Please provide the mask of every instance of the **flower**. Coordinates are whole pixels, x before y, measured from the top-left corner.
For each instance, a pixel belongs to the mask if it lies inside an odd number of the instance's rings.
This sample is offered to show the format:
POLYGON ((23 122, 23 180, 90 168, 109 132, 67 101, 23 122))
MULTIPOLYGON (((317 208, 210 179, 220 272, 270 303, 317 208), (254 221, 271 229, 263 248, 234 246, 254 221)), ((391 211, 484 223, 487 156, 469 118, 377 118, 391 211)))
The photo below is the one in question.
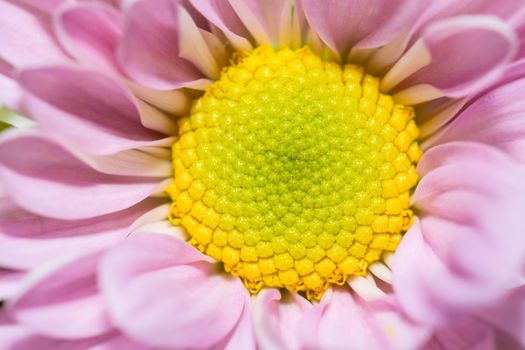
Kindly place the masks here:
POLYGON ((229 0, 49 1, 14 0, 0 2, 0 104, 34 121, 3 132, 0 138, 0 300, 0 347, 4 349, 58 348, 163 349, 344 349, 525 347, 523 269, 525 258, 523 211, 525 206, 523 107, 525 6, 519 1, 403 1, 229 0))

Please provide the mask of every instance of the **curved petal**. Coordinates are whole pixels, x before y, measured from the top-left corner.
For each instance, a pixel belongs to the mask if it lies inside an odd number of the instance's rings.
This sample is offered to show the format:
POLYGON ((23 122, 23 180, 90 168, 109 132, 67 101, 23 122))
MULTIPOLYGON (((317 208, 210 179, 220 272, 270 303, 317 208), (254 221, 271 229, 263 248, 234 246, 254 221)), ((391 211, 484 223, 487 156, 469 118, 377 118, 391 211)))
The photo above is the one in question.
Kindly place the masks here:
POLYGON ((368 67, 373 73, 381 71, 389 67, 399 59, 407 48, 409 44, 413 44, 418 39, 425 28, 435 22, 452 17, 459 16, 477 14, 483 14, 491 16, 496 16, 510 24, 516 14, 523 10, 523 2, 514 0, 501 0, 497 2, 490 0, 473 0, 467 1, 445 0, 427 0, 416 22, 410 29, 407 34, 393 41, 376 51, 372 56, 368 63, 368 67))
POLYGON ((123 20, 120 14, 113 7, 100 3, 84 3, 61 8, 55 15, 54 25, 56 34, 62 45, 68 52, 71 55, 81 62, 86 63, 98 68, 103 67, 110 70, 119 70, 116 60, 116 48, 123 29, 123 20))
POLYGON ((18 322, 43 335, 60 338, 71 339, 97 336, 111 331, 113 327, 107 315, 98 290, 96 276, 96 270, 102 253, 98 251, 84 256, 65 259, 54 264, 50 264, 34 271, 26 281, 26 285, 7 306, 8 313, 18 322))
POLYGON ((6 269, 0 267, 0 301, 5 300, 12 297, 20 286, 21 282, 27 273, 14 270, 6 269))
POLYGON ((241 21, 258 44, 279 47, 281 42, 281 32, 283 31, 282 24, 286 23, 286 17, 292 17, 291 1, 283 0, 229 0, 229 2, 239 17, 241 21))
POLYGON ((139 83, 151 88, 164 90, 173 89, 185 86, 201 86, 205 83, 203 75, 188 61, 179 56, 179 35, 177 7, 181 1, 177 0, 153 0, 149 1, 138 1, 129 9, 122 39, 119 45, 118 54, 119 62, 127 74, 139 83))
POLYGON ((255 350, 257 349, 254 332, 253 318, 250 301, 247 296, 242 314, 235 328, 223 342, 214 346, 214 350, 235 350, 239 349, 248 350, 255 350))
POLYGON ((318 34, 324 42, 344 60, 353 47, 361 49, 378 47, 387 43, 410 29, 422 11, 428 4, 424 2, 417 2, 402 0, 353 0, 343 1, 333 0, 320 2, 315 0, 301 0, 307 20, 311 26, 318 34))
POLYGON ((218 274, 212 261, 182 240, 162 234, 144 234, 131 237, 109 251, 102 262, 99 282, 111 314, 112 319, 118 327, 135 338, 160 347, 189 348, 209 348, 223 340, 234 328, 241 317, 247 293, 239 279, 218 274))
POLYGON ((378 328, 378 326, 371 317, 367 313, 362 305, 353 298, 349 289, 335 288, 331 294, 325 294, 322 301, 306 312, 302 324, 301 333, 303 344, 306 349, 343 349, 348 348, 349 344, 356 349, 384 349, 389 347, 385 341, 384 336, 378 328))
POLYGON ((30 213, 17 207, 7 199, 3 197, 0 201, 0 252, 0 266, 23 270, 37 268, 47 262, 66 255, 74 254, 78 255, 97 248, 108 246, 125 237, 133 228, 133 224, 139 220, 143 214, 162 204, 160 199, 148 199, 130 208, 117 212, 89 219, 79 220, 60 220, 43 217, 30 213))
POLYGON ((69 220, 93 217, 118 211, 132 206, 147 197, 155 190, 161 179, 155 178, 108 175, 96 171, 77 159, 73 154, 49 139, 37 133, 23 132, 14 131, 4 135, 0 145, 0 178, 5 186, 5 190, 15 203, 25 209, 44 216, 69 220))
POLYGON ((237 50, 250 50, 252 46, 249 40, 250 36, 246 29, 228 1, 216 0, 190 0, 190 3, 208 20, 221 30, 232 44, 233 47, 237 50))
POLYGON ((453 141, 475 141, 489 144, 502 149, 521 162, 525 162, 525 148, 516 148, 512 146, 520 142, 525 142, 525 121, 522 114, 525 109, 525 79, 523 78, 506 84, 488 92, 471 103, 447 126, 425 143, 426 147, 453 141))
POLYGON ((404 237, 396 253, 393 267, 394 287, 398 300, 409 315, 423 324, 441 324, 463 312, 470 312, 497 301, 510 288, 517 283, 525 260, 525 226, 522 217, 525 207, 525 186, 523 182, 523 174, 510 159, 494 148, 472 143, 452 143, 430 149, 421 160, 418 170, 423 176, 412 199, 415 206, 420 212, 421 221, 416 220, 404 237))
MULTIPOLYGON (((424 85, 428 85, 437 89, 447 96, 457 98, 480 91, 500 77, 517 52, 518 41, 515 33, 510 26, 493 16, 477 15, 472 15, 445 19, 431 24, 423 31, 419 43, 423 43, 421 49, 428 56, 429 64, 415 72, 407 72, 400 75, 399 80, 411 75, 396 90, 401 91, 398 95, 402 94, 402 89, 424 85)), ((413 103, 425 102, 421 99, 413 103)), ((391 69, 396 71, 396 65, 391 69)), ((409 64, 406 69, 412 69, 409 64)), ((395 86, 395 81, 389 83, 395 86)), ((403 63, 403 58, 399 61, 403 63)))
POLYGON ((467 319, 462 319, 436 331, 433 336, 425 346, 424 350, 452 350, 461 349, 484 350, 489 350, 496 349, 495 336, 494 330, 487 324, 473 318, 465 318, 467 319))
POLYGON ((71 340, 46 337, 38 334, 21 325, 14 322, 5 316, 5 312, 0 311, 0 348, 7 350, 25 350, 29 349, 34 350, 120 350, 124 349, 129 350, 144 350, 148 349, 146 346, 136 343, 117 332, 114 332, 95 337, 71 340))
POLYGON ((255 297, 254 306, 255 331, 257 336, 258 344, 264 349, 288 349, 292 350, 301 348, 301 342, 299 330, 300 324, 304 314, 312 306, 307 300, 295 293, 287 295, 283 298, 280 292, 275 289, 264 289, 255 297))
POLYGON ((350 343, 352 349, 415 349, 422 345, 427 337, 428 331, 412 323, 404 317, 400 311, 386 300, 382 300, 371 303, 367 303, 357 298, 347 288, 333 288, 333 293, 327 293, 319 304, 315 305, 305 313, 304 319, 301 325, 301 332, 304 349, 347 349, 350 343))
POLYGON ((56 9, 63 3, 67 0, 9 0, 11 1, 18 4, 25 5, 32 7, 39 10, 47 13, 51 13, 56 9))
POLYGON ((487 322, 513 336, 520 342, 522 346, 525 346, 525 286, 522 285, 510 291, 510 293, 504 297, 501 303, 499 303, 487 309, 477 313, 479 317, 483 319, 487 322))
POLYGON ((153 145, 164 136, 142 126, 139 108, 132 94, 122 86, 115 81, 102 74, 74 68, 60 67, 48 67, 25 70, 19 74, 19 82, 26 92, 24 104, 30 116, 37 120, 48 132, 54 134, 81 149, 94 154, 108 154, 139 146, 153 145))
POLYGON ((17 82, 13 79, 0 73, 0 105, 7 107, 14 110, 19 110, 20 106, 20 102, 22 98, 22 90, 17 82))
POLYGON ((6 1, 0 1, 0 58, 11 64, 14 68, 23 68, 31 66, 61 62, 69 61, 56 43, 49 30, 49 26, 41 19, 34 16, 29 12, 6 1))

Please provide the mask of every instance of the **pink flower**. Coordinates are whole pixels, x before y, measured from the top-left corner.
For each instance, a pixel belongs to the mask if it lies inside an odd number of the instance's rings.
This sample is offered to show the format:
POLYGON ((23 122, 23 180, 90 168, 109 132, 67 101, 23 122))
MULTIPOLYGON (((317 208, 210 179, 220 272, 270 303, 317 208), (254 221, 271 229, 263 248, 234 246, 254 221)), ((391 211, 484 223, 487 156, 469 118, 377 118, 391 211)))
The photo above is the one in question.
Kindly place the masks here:
POLYGON ((0 2, 0 104, 28 119, 13 114, 7 122, 30 124, 2 132, 0 145, 0 349, 507 349, 525 347, 525 220, 525 121, 525 5, 519 0, 490 1, 184 0, 10 0, 0 2), (204 131, 219 122, 234 138, 215 147, 201 140, 228 140, 204 131), (227 220, 253 210, 254 224, 227 220), (247 181, 269 184, 262 192, 245 190, 247 181), (194 159, 211 161, 194 169, 183 163, 194 159), (287 158, 257 157, 256 148, 287 158), (386 128, 371 131, 386 112, 386 128), (343 216, 322 210, 341 205, 343 216), (346 129, 353 138, 330 138, 346 129), (308 216, 321 217, 319 231, 308 216), (289 66, 272 76, 274 66, 289 66), (272 214, 257 217, 268 205, 272 214))

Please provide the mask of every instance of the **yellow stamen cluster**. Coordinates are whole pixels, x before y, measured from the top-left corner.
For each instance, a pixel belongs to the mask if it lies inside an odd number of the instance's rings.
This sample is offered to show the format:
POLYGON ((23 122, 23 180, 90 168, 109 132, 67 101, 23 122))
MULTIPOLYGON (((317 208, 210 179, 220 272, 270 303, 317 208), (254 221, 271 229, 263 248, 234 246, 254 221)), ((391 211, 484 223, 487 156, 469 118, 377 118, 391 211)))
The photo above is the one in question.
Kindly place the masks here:
POLYGON ((379 259, 384 251, 393 251, 412 221, 412 214, 409 208, 409 192, 418 180, 414 165, 422 154, 416 142, 419 130, 413 119, 414 115, 412 108, 396 104, 392 97, 378 92, 379 79, 366 74, 361 66, 324 62, 307 48, 275 51, 271 48, 261 47, 249 53, 238 54, 234 61, 194 104, 190 116, 179 120, 179 139, 173 146, 174 180, 169 189, 173 202, 170 220, 175 224, 182 225, 189 235, 189 242, 201 251, 223 263, 225 270, 242 278, 250 291, 255 293, 263 287, 281 287, 293 291, 306 291, 308 298, 319 298, 330 283, 343 284, 348 276, 366 274, 368 264, 379 259))

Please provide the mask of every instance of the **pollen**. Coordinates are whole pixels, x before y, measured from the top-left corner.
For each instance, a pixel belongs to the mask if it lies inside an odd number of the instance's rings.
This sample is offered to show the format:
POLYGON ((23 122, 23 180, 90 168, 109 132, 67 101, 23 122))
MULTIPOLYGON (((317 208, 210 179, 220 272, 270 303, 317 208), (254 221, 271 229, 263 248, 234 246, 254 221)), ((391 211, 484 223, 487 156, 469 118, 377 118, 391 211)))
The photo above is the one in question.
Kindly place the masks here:
POLYGON ((330 284, 343 284, 349 276, 365 275, 369 264, 380 259, 383 253, 395 250, 403 234, 411 226, 410 192, 418 180, 415 165, 421 155, 416 139, 419 133, 412 108, 396 103, 391 96, 379 92, 379 79, 367 74, 361 66, 323 61, 306 47, 298 50, 261 47, 251 52, 237 53, 215 82, 194 102, 189 116, 179 119, 179 136, 173 147, 174 179, 168 190, 172 200, 170 220, 186 230, 190 243, 202 252, 222 263, 226 271, 241 278, 252 294, 264 287, 284 288, 293 292, 304 292, 309 299, 319 299, 330 284))

